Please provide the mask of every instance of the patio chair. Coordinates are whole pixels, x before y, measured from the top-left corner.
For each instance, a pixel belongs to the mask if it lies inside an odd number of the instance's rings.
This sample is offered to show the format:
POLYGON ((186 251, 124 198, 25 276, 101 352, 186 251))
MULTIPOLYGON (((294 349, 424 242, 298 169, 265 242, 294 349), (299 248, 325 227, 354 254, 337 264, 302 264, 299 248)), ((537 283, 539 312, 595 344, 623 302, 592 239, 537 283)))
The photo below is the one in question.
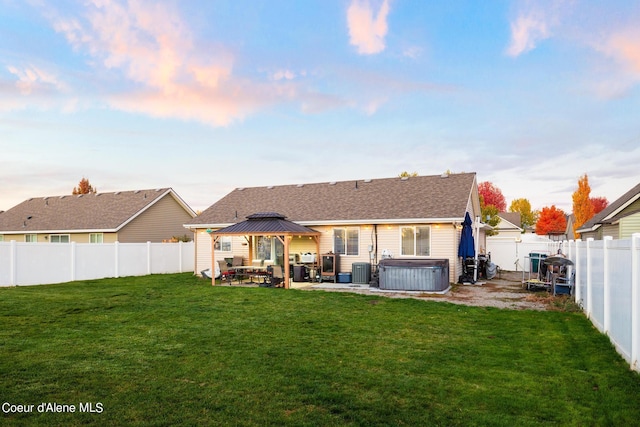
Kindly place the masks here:
POLYGON ((284 287, 284 277, 282 267, 279 265, 273 265, 268 267, 269 274, 266 276, 264 286, 273 287, 284 287))
POLYGON ((243 265, 243 257, 241 256, 234 256, 232 262, 232 267, 241 266, 243 265))
POLYGON ((230 285, 234 275, 233 271, 230 271, 227 263, 226 260, 218 260, 218 263, 220 268, 221 276, 220 274, 221 281, 227 281, 230 285))

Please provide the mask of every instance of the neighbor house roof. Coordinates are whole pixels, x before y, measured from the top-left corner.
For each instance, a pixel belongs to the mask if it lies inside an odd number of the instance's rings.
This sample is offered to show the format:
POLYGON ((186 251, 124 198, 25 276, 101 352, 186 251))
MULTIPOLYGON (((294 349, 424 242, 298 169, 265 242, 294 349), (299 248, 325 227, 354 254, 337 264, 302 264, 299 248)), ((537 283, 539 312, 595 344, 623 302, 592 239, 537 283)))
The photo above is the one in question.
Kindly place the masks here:
POLYGON ((278 212, 286 216, 288 220, 306 225, 340 223, 369 223, 379 221, 429 220, 436 221, 461 221, 464 217, 470 199, 474 194, 476 186, 476 173, 462 173, 431 176, 420 176, 405 178, 392 178, 259 187, 237 188, 204 211, 185 227, 205 227, 226 226, 243 220, 248 216, 257 212, 278 212))
POLYGON ((622 211, 631 204, 640 198, 640 184, 638 184, 608 206, 576 230, 579 233, 594 231, 603 224, 615 222, 617 220, 625 216, 630 213, 622 214, 622 211))
POLYGON ((173 197, 186 211, 195 216, 193 210, 170 188, 127 191, 121 191, 109 193, 93 193, 81 195, 69 195, 31 198, 0 214, 0 233, 76 232, 100 231, 105 232, 116 232, 167 195, 173 197))
POLYGON ((518 212, 501 212, 497 215, 503 220, 495 227, 504 230, 517 230, 522 231, 521 222, 521 214, 518 212))

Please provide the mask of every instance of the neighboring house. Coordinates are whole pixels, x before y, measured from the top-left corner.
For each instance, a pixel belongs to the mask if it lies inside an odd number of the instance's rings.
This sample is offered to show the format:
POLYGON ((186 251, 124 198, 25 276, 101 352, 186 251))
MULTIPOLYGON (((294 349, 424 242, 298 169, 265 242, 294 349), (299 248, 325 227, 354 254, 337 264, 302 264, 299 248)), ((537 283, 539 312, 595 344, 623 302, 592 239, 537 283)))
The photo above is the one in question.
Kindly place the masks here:
POLYGON ((521 235, 524 230, 521 227, 521 214, 518 212, 502 212, 498 214, 500 221, 493 229, 495 232, 494 237, 507 238, 520 239, 521 235))
POLYGON ((615 239, 629 239, 633 233, 640 233, 640 183, 612 203, 603 210, 576 230, 580 235, 582 240, 589 238, 593 238, 597 240, 602 240, 604 236, 611 236, 615 239))
POLYGON ((195 212, 170 188, 87 194, 31 198, 0 214, 0 241, 67 243, 71 242, 84 243, 110 243, 118 241, 122 243, 149 242, 158 242, 185 235, 183 224, 195 217, 195 212))
MULTIPOLYGON (((332 252, 340 255, 337 272, 351 272, 353 262, 377 264, 384 253, 391 253, 394 258, 423 257, 449 260, 451 282, 455 282, 461 273, 462 264, 457 256, 462 221, 468 211, 473 219, 480 215, 480 206, 475 172, 403 178, 372 179, 292 185, 236 188, 184 226, 195 233, 196 249, 196 273, 211 267, 211 239, 209 233, 243 221, 250 215, 262 212, 277 212, 285 216, 288 220, 320 232, 318 260, 322 254, 332 252)), ((278 239, 267 236, 243 237, 223 236, 215 244, 216 261, 241 255, 247 263, 264 260, 279 263, 283 253, 283 246, 278 239), (253 248, 253 253, 249 254, 249 248, 253 248)), ((290 255, 297 256, 294 262, 315 255, 317 245, 311 237, 293 236, 290 245, 290 255)), ((480 233, 479 248, 485 249, 483 229, 480 233)))

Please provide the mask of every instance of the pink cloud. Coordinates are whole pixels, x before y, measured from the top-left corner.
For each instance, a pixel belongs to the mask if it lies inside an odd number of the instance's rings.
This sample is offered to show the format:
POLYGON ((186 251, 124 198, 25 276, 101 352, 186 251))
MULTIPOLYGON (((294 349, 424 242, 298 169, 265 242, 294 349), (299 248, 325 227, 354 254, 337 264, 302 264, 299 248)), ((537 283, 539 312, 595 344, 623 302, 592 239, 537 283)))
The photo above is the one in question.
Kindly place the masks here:
POLYGON ((387 18, 390 9, 388 0, 383 1, 375 17, 369 0, 353 0, 347 11, 347 22, 349 30, 350 40, 350 44, 357 47, 358 53, 363 54, 377 54, 385 49, 385 37, 388 31, 387 18))
POLYGON ((614 58, 623 65, 626 70, 640 79, 640 29, 636 28, 619 31, 612 33, 605 44, 601 49, 606 54, 614 58))
POLYGON ((520 15, 515 21, 511 23, 511 40, 506 52, 510 56, 516 57, 523 53, 534 49, 539 41, 549 37, 550 34, 547 23, 544 18, 532 15, 520 15))
POLYGON ((123 2, 115 0, 94 0, 88 3, 83 15, 78 17, 61 17, 49 11, 49 15, 55 29, 64 34, 70 44, 77 50, 86 51, 106 69, 121 72, 126 79, 135 84, 135 89, 125 92, 108 95, 108 102, 115 108, 149 115, 155 117, 173 117, 185 120, 195 120, 215 126, 225 126, 244 117, 259 106, 278 100, 278 88, 238 79, 233 76, 233 55, 222 46, 209 46, 205 49, 195 43, 189 29, 180 18, 179 13, 164 3, 142 0, 123 2))

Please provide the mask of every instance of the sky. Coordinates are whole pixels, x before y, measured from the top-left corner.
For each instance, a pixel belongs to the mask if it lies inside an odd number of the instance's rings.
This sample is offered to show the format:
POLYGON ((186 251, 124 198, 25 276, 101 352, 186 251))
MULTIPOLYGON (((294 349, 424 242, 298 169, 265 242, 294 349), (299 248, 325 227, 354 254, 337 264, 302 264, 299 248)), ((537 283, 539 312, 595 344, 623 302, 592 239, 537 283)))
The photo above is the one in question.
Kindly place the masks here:
POLYGON ((84 176, 100 192, 172 187, 194 210, 204 210, 235 188, 395 177, 404 172, 435 176, 446 172, 476 172, 478 182, 490 181, 503 192, 508 206, 513 199, 528 198, 534 210, 553 205, 569 213, 579 177, 587 173, 592 197, 606 197, 610 203, 640 182, 640 1, 541 0, 537 1, 307 0, 192 0, 188 1, 106 0, 0 0, 0 210, 6 210, 29 198, 69 194, 84 176))

